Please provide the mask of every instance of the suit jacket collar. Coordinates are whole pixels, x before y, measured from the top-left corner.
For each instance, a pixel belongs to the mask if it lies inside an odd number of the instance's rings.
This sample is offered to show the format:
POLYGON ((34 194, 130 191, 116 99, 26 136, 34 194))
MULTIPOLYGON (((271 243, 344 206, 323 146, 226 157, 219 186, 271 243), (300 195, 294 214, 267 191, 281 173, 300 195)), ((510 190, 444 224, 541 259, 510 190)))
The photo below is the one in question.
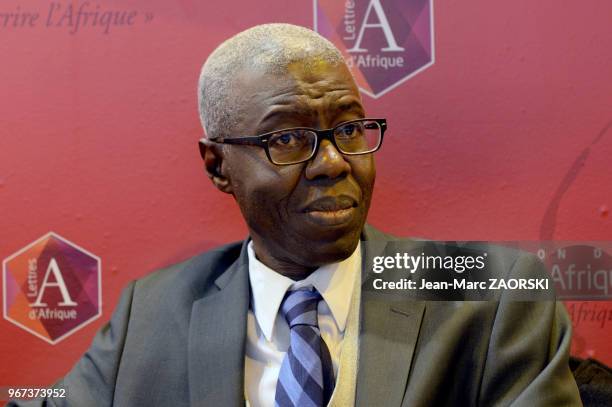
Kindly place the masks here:
POLYGON ((224 273, 217 278, 214 283, 218 291, 198 299, 193 303, 190 321, 188 343, 188 364, 190 401, 192 406, 244 406, 244 353, 246 334, 247 313, 249 306, 248 262, 246 251, 247 239, 244 243, 239 256, 224 273))
MULTIPOLYGON (((198 299, 193 303, 190 321, 188 345, 188 364, 191 406, 207 406, 211 405, 244 406, 244 352, 246 340, 246 322, 250 299, 247 245, 249 238, 243 242, 240 254, 227 270, 218 277, 214 283, 218 291, 198 299)), ((359 356, 356 402, 356 406, 370 406, 375 405, 400 406, 404 394, 425 306, 424 302, 411 300, 398 300, 396 295, 391 302, 384 294, 369 290, 362 290, 359 356)), ((366 224, 361 238, 367 242, 362 253, 362 283, 367 284, 371 277, 369 271, 373 257, 384 252, 386 242, 395 239, 366 224)))

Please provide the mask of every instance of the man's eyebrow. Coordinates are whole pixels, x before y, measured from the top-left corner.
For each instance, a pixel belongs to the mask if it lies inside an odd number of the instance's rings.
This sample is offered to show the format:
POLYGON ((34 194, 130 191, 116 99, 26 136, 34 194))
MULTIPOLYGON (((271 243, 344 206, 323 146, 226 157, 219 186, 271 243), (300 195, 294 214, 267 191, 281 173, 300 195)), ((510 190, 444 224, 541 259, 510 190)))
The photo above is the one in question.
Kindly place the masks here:
POLYGON ((353 101, 338 104, 337 110, 340 112, 354 111, 362 115, 365 113, 364 110, 363 106, 356 100, 351 100, 353 101))
POLYGON ((299 115, 288 103, 287 105, 283 107, 279 106, 274 108, 274 109, 269 111, 262 119, 258 124, 260 126, 275 119, 291 118, 299 115))

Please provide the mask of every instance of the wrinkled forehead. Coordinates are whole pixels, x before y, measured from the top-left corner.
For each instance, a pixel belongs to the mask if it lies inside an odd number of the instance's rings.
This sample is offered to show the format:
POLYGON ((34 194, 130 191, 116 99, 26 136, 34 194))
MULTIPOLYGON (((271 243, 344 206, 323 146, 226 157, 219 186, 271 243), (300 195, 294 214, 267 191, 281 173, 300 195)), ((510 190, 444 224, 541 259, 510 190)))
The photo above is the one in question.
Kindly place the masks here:
POLYGON ((242 106, 245 114, 252 120, 266 121, 270 116, 309 115, 313 116, 320 115, 329 116, 341 111, 355 109, 357 114, 363 114, 360 95, 354 79, 346 65, 342 63, 333 63, 314 57, 291 62, 281 69, 277 66, 268 69, 256 66, 246 67, 237 75, 235 83, 235 101, 242 106))

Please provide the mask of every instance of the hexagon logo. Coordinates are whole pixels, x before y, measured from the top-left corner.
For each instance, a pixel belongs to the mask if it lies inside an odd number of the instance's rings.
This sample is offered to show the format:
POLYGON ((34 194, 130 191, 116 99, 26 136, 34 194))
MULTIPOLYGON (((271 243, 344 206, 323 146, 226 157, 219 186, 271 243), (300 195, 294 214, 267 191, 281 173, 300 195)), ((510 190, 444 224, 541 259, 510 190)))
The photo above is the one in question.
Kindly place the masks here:
POLYGON ((55 344, 69 336, 101 315, 101 262, 98 257, 55 233, 51 232, 3 260, 3 313, 5 319, 51 344, 55 344))
POLYGON ((361 91, 373 98, 378 98, 432 65, 434 59, 433 0, 314 0, 314 30, 324 36, 340 49, 361 91))

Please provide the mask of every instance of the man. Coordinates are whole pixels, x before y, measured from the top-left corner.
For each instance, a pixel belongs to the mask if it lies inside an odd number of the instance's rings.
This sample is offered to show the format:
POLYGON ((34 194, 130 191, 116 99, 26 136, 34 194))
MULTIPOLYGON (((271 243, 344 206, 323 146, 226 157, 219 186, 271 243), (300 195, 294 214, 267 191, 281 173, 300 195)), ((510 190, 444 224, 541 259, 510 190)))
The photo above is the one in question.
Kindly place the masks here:
MULTIPOLYGON (((367 117, 354 81, 337 48, 311 30, 286 24, 256 26, 231 38, 213 52, 202 69, 199 85, 200 116, 207 136, 199 143, 208 176, 219 190, 233 195, 246 221, 250 237, 243 242, 223 246, 129 284, 110 322, 99 332, 88 352, 56 386, 67 389, 68 398, 51 400, 54 405, 95 406, 99 405, 250 406, 350 406, 510 405, 539 406, 581 405, 577 389, 568 367, 569 323, 566 314, 554 301, 530 303, 501 300, 490 302, 418 301, 364 289, 371 276, 366 266, 372 253, 360 240, 367 242, 393 239, 365 225, 375 179, 374 153, 380 146, 387 122, 367 117)), ((533 257, 509 250, 499 250, 495 256, 513 277, 542 272, 533 257)))

